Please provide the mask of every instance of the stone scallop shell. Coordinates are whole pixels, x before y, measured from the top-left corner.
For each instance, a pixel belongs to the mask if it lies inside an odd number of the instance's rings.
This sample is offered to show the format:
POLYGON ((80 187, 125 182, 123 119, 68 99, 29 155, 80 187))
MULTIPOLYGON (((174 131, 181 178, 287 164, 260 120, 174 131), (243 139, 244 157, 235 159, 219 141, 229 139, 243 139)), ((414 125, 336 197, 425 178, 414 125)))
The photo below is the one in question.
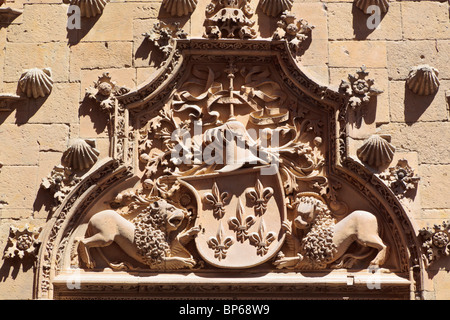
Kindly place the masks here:
POLYGON ((367 8, 372 5, 375 5, 379 7, 382 13, 386 13, 388 11, 389 5, 388 1, 386 0, 355 0, 354 4, 365 13, 368 14, 372 14, 372 12, 367 12, 367 8))
POLYGON ((437 92, 440 84, 438 77, 439 71, 436 69, 428 65, 420 65, 412 68, 407 78, 406 82, 409 89, 416 94, 421 95, 431 95, 437 92))
POLYGON ((81 17, 88 17, 86 18, 94 17, 98 15, 101 15, 106 5, 109 1, 107 0, 70 0, 70 4, 78 6, 80 9, 81 17))
POLYGON ((275 17, 276 16, 285 11, 291 9, 293 4, 293 0, 260 0, 260 6, 262 10, 266 15, 275 17))
POLYGON ((61 162, 64 166, 69 167, 74 170, 82 170, 91 168, 95 164, 98 159, 99 151, 95 147, 95 140, 73 139, 75 140, 70 141, 68 149, 64 152, 62 157, 61 162))
POLYGON ((163 0, 162 5, 166 11, 170 13, 173 16, 180 16, 187 15, 194 11, 197 5, 197 0, 163 0))
POLYGON ((25 71, 21 76, 19 80, 19 86, 23 93, 29 98, 34 97, 32 98, 44 97, 50 93, 53 86, 53 82, 50 68, 38 69, 40 68, 34 68, 25 71))
POLYGON ((392 160, 395 152, 395 148, 387 139, 389 138, 378 135, 371 135, 357 151, 357 155, 360 160, 365 163, 372 167, 377 168, 389 164, 392 160))

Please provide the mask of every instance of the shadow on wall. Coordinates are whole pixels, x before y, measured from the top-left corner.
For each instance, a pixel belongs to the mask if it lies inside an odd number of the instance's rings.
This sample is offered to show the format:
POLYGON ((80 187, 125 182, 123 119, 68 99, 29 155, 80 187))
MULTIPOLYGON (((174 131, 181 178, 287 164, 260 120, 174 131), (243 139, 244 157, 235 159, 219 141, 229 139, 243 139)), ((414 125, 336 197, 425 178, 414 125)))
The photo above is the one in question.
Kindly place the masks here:
POLYGON ((13 258, 8 258, 3 260, 2 259, 3 263, 0 269, 0 283, 6 281, 6 279, 10 277, 15 280, 20 272, 24 273, 36 266, 35 265, 36 261, 34 257, 24 257, 22 260, 17 257, 13 258))
MULTIPOLYGON (((80 24, 81 28, 79 29, 75 29, 77 28, 71 29, 67 28, 67 35, 68 43, 69 47, 76 45, 85 37, 97 22, 100 19, 101 15, 96 15, 98 16, 88 18, 84 17, 83 16, 80 20, 80 24)), ((69 15, 67 19, 70 19, 69 15)))
POLYGON ((418 95, 412 92, 407 86, 405 81, 404 110, 404 120, 406 124, 411 125, 418 120, 430 105, 439 91, 432 95, 418 95))
MULTIPOLYGON (((370 34, 376 30, 376 28, 369 28, 370 23, 373 23, 373 19, 372 15, 365 13, 360 9, 353 3, 352 9, 353 23, 353 27, 355 39, 360 40, 365 40, 370 34)), ((379 20, 379 24, 383 20, 385 16, 388 12, 384 13, 381 13, 379 20)))
POLYGON ((100 110, 99 106, 89 99, 85 99, 80 103, 79 110, 79 117, 85 117, 85 116, 89 117, 93 125, 93 127, 96 133, 99 134, 104 133, 107 128, 109 122, 108 118, 102 110, 100 110))

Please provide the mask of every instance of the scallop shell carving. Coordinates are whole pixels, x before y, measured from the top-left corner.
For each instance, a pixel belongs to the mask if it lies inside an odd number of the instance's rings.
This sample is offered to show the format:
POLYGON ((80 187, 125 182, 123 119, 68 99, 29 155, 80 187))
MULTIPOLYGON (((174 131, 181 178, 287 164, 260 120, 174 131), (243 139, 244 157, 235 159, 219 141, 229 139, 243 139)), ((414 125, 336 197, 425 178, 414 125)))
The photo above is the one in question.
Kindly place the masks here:
POLYGON ((292 7, 293 3, 293 0, 260 0, 260 6, 262 10, 266 15, 274 17, 287 10, 289 11, 292 7))
POLYGON ((197 0, 164 0, 162 4, 166 11, 170 13, 173 16, 180 16, 187 15, 194 11, 197 5, 197 0))
POLYGON ((106 5, 109 1, 105 0, 70 0, 70 4, 78 6, 80 10, 81 17, 88 17, 86 18, 94 17, 98 15, 101 15, 106 5))
POLYGON ((388 1, 386 0, 355 0, 355 6, 362 10, 364 13, 368 14, 372 14, 372 12, 371 11, 367 12, 367 8, 372 5, 375 5, 379 7, 382 13, 386 13, 388 11, 389 5, 388 1))
POLYGON ((74 170, 82 170, 91 168, 94 165, 98 158, 99 152, 95 147, 95 140, 75 139, 70 142, 68 149, 64 152, 62 157, 61 162, 64 166, 69 167, 74 170))
POLYGON ((44 97, 51 92, 53 86, 53 82, 50 68, 38 69, 40 68, 34 68, 25 71, 21 76, 19 80, 19 86, 23 93, 25 93, 27 97, 32 98, 44 97))
POLYGON ((425 65, 420 65, 412 68, 407 78, 406 82, 409 89, 416 94, 421 95, 431 95, 436 93, 439 87, 440 83, 438 77, 439 71, 431 66, 425 65))
POLYGON ((372 167, 377 168, 389 164, 392 160, 395 152, 395 148, 387 139, 389 138, 378 135, 371 135, 357 151, 357 155, 360 160, 365 163, 372 167))

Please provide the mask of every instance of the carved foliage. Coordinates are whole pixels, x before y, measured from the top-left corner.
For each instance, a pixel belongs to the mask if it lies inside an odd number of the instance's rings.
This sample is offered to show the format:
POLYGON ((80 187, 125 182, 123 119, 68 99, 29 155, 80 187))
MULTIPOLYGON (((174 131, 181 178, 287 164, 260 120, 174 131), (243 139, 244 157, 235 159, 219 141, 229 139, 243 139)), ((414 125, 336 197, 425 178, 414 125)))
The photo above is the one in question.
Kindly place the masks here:
POLYGON ((380 178, 384 180, 392 190, 398 197, 404 197, 408 195, 410 190, 416 190, 420 178, 415 174, 413 169, 409 166, 408 161, 404 159, 400 159, 397 163, 397 165, 388 169, 388 172, 380 174, 380 178))
MULTIPOLYGON (((150 33, 144 33, 143 36, 149 41, 150 41, 162 52, 164 60, 168 58, 174 47, 175 42, 173 41, 176 39, 186 39, 187 35, 180 27, 179 23, 173 23, 169 24, 161 21, 154 25, 150 33)), ((179 0, 178 2, 183 2, 179 0)))
POLYGON ((435 225, 431 227, 422 228, 419 232, 419 238, 422 242, 422 249, 426 264, 429 266, 434 262, 438 260, 442 257, 449 256, 450 254, 450 221, 446 221, 439 225, 435 225))
POLYGON ((301 48, 302 43, 309 38, 314 27, 308 24, 308 22, 303 19, 297 20, 293 13, 288 11, 284 11, 280 17, 280 19, 277 23, 277 30, 274 32, 273 37, 274 40, 279 40, 283 39, 287 41, 291 50, 295 54, 297 54, 301 48))

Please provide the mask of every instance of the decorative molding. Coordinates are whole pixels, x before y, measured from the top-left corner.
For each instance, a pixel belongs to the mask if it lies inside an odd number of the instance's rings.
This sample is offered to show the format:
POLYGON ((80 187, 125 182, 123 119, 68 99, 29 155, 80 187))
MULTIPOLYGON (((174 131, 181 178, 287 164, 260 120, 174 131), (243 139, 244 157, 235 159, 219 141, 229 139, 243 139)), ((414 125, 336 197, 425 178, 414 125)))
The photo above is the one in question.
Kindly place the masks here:
POLYGON ((392 160, 395 152, 395 148, 390 142, 390 136, 382 135, 373 135, 369 137, 357 151, 357 155, 359 159, 363 162, 376 169, 389 164, 392 160))
POLYGON ((450 255, 450 221, 444 221, 442 224, 438 225, 435 224, 433 227, 425 227, 419 230, 419 238, 422 243, 422 248, 424 259, 426 263, 426 267, 428 267, 443 257, 446 257, 450 255))
POLYGON ((432 67, 428 65, 419 65, 411 69, 406 80, 407 87, 414 93, 420 95, 432 95, 436 93, 439 87, 440 83, 438 78, 439 72, 437 69, 432 67))
POLYGON ((69 141, 69 146, 62 156, 61 163, 66 167, 68 167, 75 171, 81 171, 86 169, 90 169, 96 162, 98 158, 100 152, 96 148, 96 143, 94 139, 78 139, 80 138, 69 141))
POLYGON ((198 0, 163 0, 162 5, 167 12, 168 12, 173 16, 178 16, 178 17, 190 14, 191 13, 195 10, 198 2, 198 0))
POLYGON ((420 178, 415 174, 413 169, 409 165, 407 159, 401 159, 397 161, 397 165, 388 169, 388 172, 380 174, 380 178, 384 180, 391 189, 398 197, 402 198, 407 196, 410 193, 408 192, 416 189, 420 178))
POLYGON ((278 16, 279 15, 283 12, 291 10, 293 4, 293 0, 260 0, 259 5, 264 13, 269 16, 274 17, 278 16))
POLYGON ((39 69, 39 68, 27 69, 21 76, 19 80, 19 86, 22 92, 29 98, 33 98, 44 97, 50 94, 53 87, 53 83, 52 76, 50 68, 39 69))
POLYGON ((184 30, 180 28, 180 24, 178 22, 174 23, 166 23, 162 21, 154 24, 153 28, 150 33, 144 33, 143 35, 145 39, 152 42, 162 53, 165 61, 170 55, 170 54, 174 48, 175 43, 175 39, 187 39, 187 34, 184 30))
POLYGON ((13 103, 22 99, 20 96, 14 94, 6 93, 0 93, 0 112, 6 112, 14 110, 14 107, 11 105, 15 104, 13 103))
POLYGON ((14 226, 10 226, 10 232, 4 252, 3 259, 13 258, 17 257, 22 260, 22 259, 31 257, 32 259, 36 258, 37 251, 41 243, 39 239, 40 232, 42 231, 42 227, 32 227, 27 224, 23 227, 19 228, 14 226))

